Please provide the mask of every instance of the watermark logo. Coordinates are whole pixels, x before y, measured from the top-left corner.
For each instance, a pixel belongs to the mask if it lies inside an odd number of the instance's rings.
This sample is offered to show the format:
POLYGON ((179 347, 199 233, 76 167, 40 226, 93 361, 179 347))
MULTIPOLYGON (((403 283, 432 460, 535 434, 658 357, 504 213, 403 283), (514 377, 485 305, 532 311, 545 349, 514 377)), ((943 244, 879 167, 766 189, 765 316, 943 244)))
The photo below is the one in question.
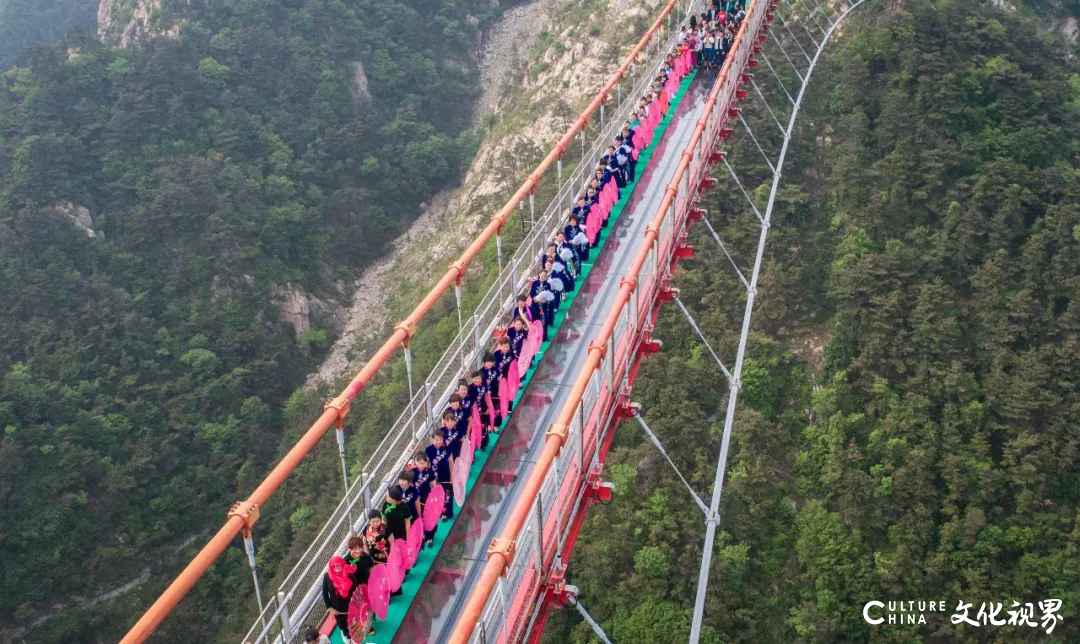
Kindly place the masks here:
POLYGON ((872 625, 879 625, 885 623, 892 625, 911 625, 926 624, 925 613, 930 612, 946 612, 945 601, 890 601, 886 602, 876 601, 870 601, 863 606, 863 617, 866 622, 872 625))
MULTIPOLYGON (((1046 599, 1038 602, 1038 611, 1031 602, 1023 604, 1013 600, 1011 609, 1006 609, 1002 615, 1003 602, 983 602, 972 618, 970 613, 975 605, 960 600, 950 619, 953 625, 965 624, 976 627, 989 626, 1017 626, 1044 629, 1047 634, 1051 634, 1058 622, 1063 619, 1058 613, 1062 604, 1061 599, 1046 599)), ((873 600, 864 604, 862 614, 865 621, 872 625, 917 625, 926 624, 926 614, 931 613, 947 613, 945 601, 891 601, 885 602, 873 600)))

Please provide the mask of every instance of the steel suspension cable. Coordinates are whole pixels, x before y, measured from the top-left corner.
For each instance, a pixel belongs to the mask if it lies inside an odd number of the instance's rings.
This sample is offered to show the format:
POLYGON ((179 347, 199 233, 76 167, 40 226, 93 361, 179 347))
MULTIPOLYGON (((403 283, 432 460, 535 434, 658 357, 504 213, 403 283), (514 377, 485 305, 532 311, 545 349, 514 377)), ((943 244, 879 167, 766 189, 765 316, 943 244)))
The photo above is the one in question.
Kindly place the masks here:
MULTIPOLYGON (((786 137, 777 162, 777 171, 774 175, 764 221, 761 230, 740 336, 734 372, 734 378, 730 386, 725 421, 710 507, 710 513, 707 519, 702 562, 700 567, 691 628, 690 644, 698 644, 700 637, 716 530, 719 520, 719 510, 739 388, 757 285, 764 253, 766 239, 785 160, 791 137, 786 137)), ((830 37, 842 20, 866 0, 859 0, 843 14, 826 34, 814 55, 805 77, 808 81, 830 37)), ((789 121, 787 131, 791 131, 794 126, 808 82, 804 82, 801 87, 789 121)))
POLYGON ((764 95, 755 81, 751 80, 751 85, 760 98, 765 107, 769 112, 781 133, 786 137, 787 133, 780 122, 775 113, 769 105, 764 95))
POLYGON ((648 426, 645 422, 640 413, 633 416, 638 422, 649 437, 651 441, 665 459, 671 466, 692 497, 698 507, 708 516, 709 509, 703 501, 690 485, 679 469, 672 460, 664 448, 661 442, 648 426))
POLYGON ((730 382, 732 379, 732 375, 720 359, 707 340, 698 326, 690 313, 678 297, 674 300, 683 313, 690 325, 698 335, 700 339, 730 382))
POLYGON ((600 626, 577 600, 573 595, 569 595, 569 600, 583 618, 590 626, 594 633, 606 644, 613 644, 600 626))
POLYGON ((748 290, 751 287, 736 263, 728 251, 706 216, 702 216, 702 221, 706 226, 711 235, 721 248, 724 253, 729 260, 741 281, 748 290))
POLYGON ((776 169, 768 156, 765 152, 742 115, 741 113, 737 116, 753 142, 763 157, 772 172, 776 172, 776 169))
MULTIPOLYGON (((723 161, 733 179, 752 208, 759 221, 764 224, 765 220, 749 195, 732 167, 725 157, 723 161)), ((779 170, 773 173, 778 174, 779 170)))

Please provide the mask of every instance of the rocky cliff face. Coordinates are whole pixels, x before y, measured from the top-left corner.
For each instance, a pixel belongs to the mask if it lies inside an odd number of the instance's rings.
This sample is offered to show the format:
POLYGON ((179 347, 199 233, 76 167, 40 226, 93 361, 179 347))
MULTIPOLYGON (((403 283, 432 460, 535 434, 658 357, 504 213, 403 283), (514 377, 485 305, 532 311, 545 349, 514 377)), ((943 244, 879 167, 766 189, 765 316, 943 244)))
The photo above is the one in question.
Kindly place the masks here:
POLYGON ((123 47, 128 46, 139 38, 149 35, 176 37, 179 32, 179 26, 175 24, 163 25, 158 24, 162 0, 100 0, 97 15, 98 36, 102 41, 123 47))
MULTIPOLYGON (((640 27, 650 22, 662 0, 613 0, 601 5, 580 0, 536 0, 530 4, 509 9, 502 33, 489 36, 481 64, 485 95, 478 107, 479 121, 488 120, 490 128, 462 188, 455 193, 448 210, 463 240, 470 239, 487 221, 487 216, 476 215, 496 209, 554 143, 621 61, 630 45, 637 42, 640 27)), ((461 244, 428 247, 433 259, 440 251, 453 253, 461 244)))
MULTIPOLYGON (((492 211, 499 208, 610 75, 661 6, 661 0, 612 0, 600 5, 582 0, 537 0, 508 10, 506 18, 496 33, 489 34, 480 64, 485 92, 478 107, 478 119, 489 128, 462 187, 454 193, 448 204, 445 221, 426 243, 416 244, 413 252, 423 257, 409 260, 411 267, 435 267, 440 269, 485 226, 492 211)), ((412 273, 423 282, 428 278, 415 269, 412 273)))
POLYGON ((297 334, 302 334, 310 330, 310 304, 307 293, 301 288, 295 286, 287 282, 283 287, 275 287, 273 291, 274 299, 278 300, 281 320, 293 326, 297 334))

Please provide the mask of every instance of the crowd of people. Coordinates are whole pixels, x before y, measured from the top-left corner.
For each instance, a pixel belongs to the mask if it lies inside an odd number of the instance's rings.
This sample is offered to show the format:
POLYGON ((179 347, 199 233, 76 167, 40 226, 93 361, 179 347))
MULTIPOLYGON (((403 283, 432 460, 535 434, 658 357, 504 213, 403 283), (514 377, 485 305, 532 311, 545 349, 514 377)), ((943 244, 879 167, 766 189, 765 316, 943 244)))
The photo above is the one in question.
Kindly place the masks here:
MULTIPOLYGON (((525 292, 517 296, 509 324, 500 328, 489 351, 482 358, 481 367, 460 380, 432 429, 430 444, 411 458, 377 509, 370 510, 366 527, 348 541, 346 554, 330 558, 323 580, 322 597, 346 644, 375 633, 375 619, 366 622, 367 632, 355 632, 358 624, 349 622, 350 603, 358 589, 365 593, 375 567, 389 562, 395 541, 406 541, 415 529, 423 532, 419 547, 432 547, 439 521, 454 518, 455 486, 460 500, 475 449, 486 450, 513 407, 522 376, 528 371, 542 342, 547 339, 563 300, 575 290, 583 268, 625 189, 636 181, 638 156, 650 143, 682 80, 697 65, 722 65, 743 15, 742 0, 714 0, 708 9, 681 29, 676 50, 669 54, 656 78, 592 171, 592 176, 570 208, 564 223, 538 258, 538 267, 525 292)), ((314 628, 307 631, 306 642, 321 642, 327 637, 314 628)), ((399 582, 391 595, 401 594, 399 582)))
POLYGON ((678 39, 681 45, 690 50, 694 63, 707 68, 718 68, 722 66, 733 45, 735 36, 745 16, 744 0, 712 0, 707 9, 698 16, 691 16, 688 25, 681 28, 678 39))

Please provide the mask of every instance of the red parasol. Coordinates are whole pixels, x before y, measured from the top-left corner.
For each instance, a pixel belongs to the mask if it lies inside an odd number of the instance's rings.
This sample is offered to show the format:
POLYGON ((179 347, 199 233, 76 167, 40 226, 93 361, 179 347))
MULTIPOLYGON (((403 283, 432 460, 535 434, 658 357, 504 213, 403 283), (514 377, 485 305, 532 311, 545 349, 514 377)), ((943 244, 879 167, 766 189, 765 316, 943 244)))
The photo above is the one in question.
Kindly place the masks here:
POLYGON ((351 598, 347 615, 347 622, 348 628, 354 640, 362 641, 371 627, 372 609, 367 597, 367 585, 360 585, 355 589, 351 598))

